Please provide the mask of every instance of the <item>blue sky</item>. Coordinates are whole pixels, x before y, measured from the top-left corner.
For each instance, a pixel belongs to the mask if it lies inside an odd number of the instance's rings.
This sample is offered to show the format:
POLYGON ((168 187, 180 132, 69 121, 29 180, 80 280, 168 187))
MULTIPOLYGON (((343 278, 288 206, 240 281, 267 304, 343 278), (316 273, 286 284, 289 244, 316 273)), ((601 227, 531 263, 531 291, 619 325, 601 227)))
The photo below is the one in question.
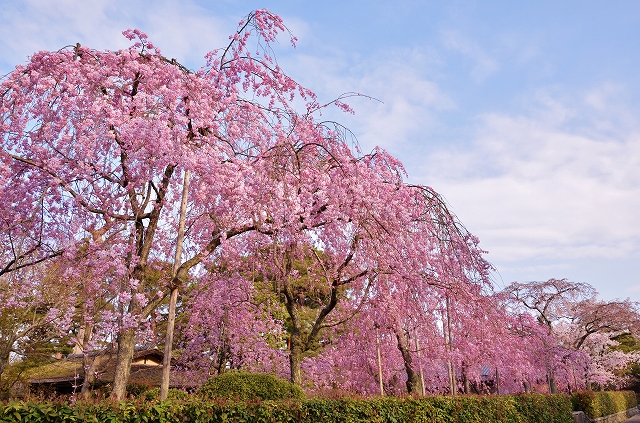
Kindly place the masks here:
POLYGON ((254 8, 266 8, 282 16, 290 30, 300 39, 295 50, 284 40, 276 49, 278 61, 286 72, 328 101, 345 92, 359 92, 380 99, 380 103, 361 98, 351 102, 356 116, 328 112, 328 116, 346 124, 357 136, 364 151, 380 145, 405 162, 410 182, 430 185, 443 195, 469 230, 479 237, 490 261, 498 268, 493 278, 499 288, 511 282, 563 278, 592 284, 605 299, 622 298, 640 299, 640 32, 640 2, 630 1, 477 1, 428 2, 424 1, 234 1, 0 0, 0 74, 5 74, 37 50, 54 50, 76 42, 99 49, 117 49, 128 45, 120 31, 139 27, 166 54, 195 69, 202 65, 205 52, 223 46, 239 20, 254 8))

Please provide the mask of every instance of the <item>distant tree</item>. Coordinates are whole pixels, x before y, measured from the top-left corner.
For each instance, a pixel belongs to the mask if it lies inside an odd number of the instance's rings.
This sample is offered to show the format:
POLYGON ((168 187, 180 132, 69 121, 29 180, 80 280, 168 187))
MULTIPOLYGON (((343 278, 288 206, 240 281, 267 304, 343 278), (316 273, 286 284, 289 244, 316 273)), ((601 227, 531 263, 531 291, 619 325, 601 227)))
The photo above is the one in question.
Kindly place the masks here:
POLYGON ((543 349, 547 358, 547 367, 550 390, 556 390, 555 373, 560 370, 566 373, 565 379, 575 386, 579 378, 588 385, 596 383, 601 386, 616 381, 616 374, 630 362, 637 359, 634 355, 627 356, 614 348, 619 344, 614 338, 623 334, 638 334, 640 318, 637 304, 628 300, 602 301, 597 298, 595 290, 588 284, 572 282, 562 279, 551 279, 545 282, 512 283, 505 290, 515 307, 532 312, 539 322, 547 328, 548 336, 537 335, 546 343, 543 349))
POLYGON ((608 335, 613 338, 622 334, 628 333, 636 336, 640 336, 640 308, 638 304, 633 302, 628 299, 622 301, 618 300, 612 301, 605 301, 593 299, 588 299, 575 304, 573 315, 570 319, 572 323, 577 329, 574 345, 575 349, 580 349, 592 334, 603 333, 608 335))
POLYGON ((624 386, 623 376, 624 372, 631 364, 640 360, 640 355, 634 352, 618 348, 620 344, 619 339, 625 340, 627 336, 634 337, 640 335, 640 314, 638 304, 627 300, 606 301, 595 299, 578 302, 574 307, 573 316, 566 323, 559 325, 559 334, 562 340, 572 345, 575 350, 587 353, 591 360, 585 371, 585 377, 588 385, 595 384, 602 386, 612 385, 616 387, 624 386))
POLYGON ((557 345, 558 341, 555 335, 554 328, 557 323, 570 320, 574 316, 575 306, 579 302, 594 298, 595 292, 594 288, 586 283, 571 282, 566 279, 549 279, 548 281, 514 282, 504 289, 504 293, 510 297, 514 308, 520 308, 532 313, 539 323, 546 327, 548 335, 540 338, 544 341, 544 348, 546 359, 546 368, 548 385, 551 393, 557 392, 556 374, 559 363, 563 361, 549 355, 549 353, 556 352, 555 356, 568 356, 572 355, 562 347, 557 345))
POLYGON ((636 359, 628 361, 626 368, 622 369, 619 373, 622 377, 624 385, 623 386, 628 389, 630 388, 637 389, 640 383, 640 338, 629 333, 623 333, 613 337, 612 340, 618 343, 612 348, 625 354, 634 354, 636 359))
POLYGON ((574 308, 577 303, 593 298, 595 294, 593 287, 587 284, 578 282, 571 282, 566 279, 549 279, 548 281, 520 282, 514 282, 505 288, 504 292, 508 294, 514 301, 517 306, 524 307, 532 312, 539 322, 551 329, 553 324, 563 319, 570 319, 574 314, 574 308))

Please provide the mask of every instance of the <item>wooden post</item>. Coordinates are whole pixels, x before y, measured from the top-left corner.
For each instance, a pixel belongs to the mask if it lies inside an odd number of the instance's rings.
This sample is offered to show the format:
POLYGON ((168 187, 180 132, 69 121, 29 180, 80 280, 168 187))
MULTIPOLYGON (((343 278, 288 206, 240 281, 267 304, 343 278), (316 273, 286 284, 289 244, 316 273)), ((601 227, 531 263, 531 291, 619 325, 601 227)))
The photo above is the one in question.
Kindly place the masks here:
POLYGON ((419 371, 421 383, 421 392, 424 397, 426 394, 426 390, 424 381, 424 377, 421 359, 421 357, 418 338, 416 333, 416 339, 415 339, 417 355, 419 367, 419 371))
MULTIPOLYGON (((175 323, 175 315, 178 292, 178 285, 174 284, 171 291, 167 327, 164 350, 162 380, 160 394, 160 400, 167 400, 170 381, 170 369, 173 339, 175 323)), ((180 266, 184 239, 186 210, 190 175, 190 171, 186 170, 184 175, 182 197, 180 211, 178 232, 174 262, 172 272, 172 283, 177 275, 178 270, 180 266)))
POLYGON ((381 354, 380 343, 379 330, 379 326, 375 323, 376 335, 377 350, 378 370, 378 378, 380 391, 380 395, 384 397, 383 376, 382 371, 381 354))
MULTIPOLYGON (((447 352, 451 353, 452 349, 451 321, 450 316, 450 307, 448 295, 447 294, 445 298, 446 314, 446 318, 443 322, 443 329, 445 340, 445 345, 447 352)), ((447 369, 449 381, 450 393, 452 395, 456 395, 457 391, 456 383, 455 368, 449 357, 447 360, 447 369)))

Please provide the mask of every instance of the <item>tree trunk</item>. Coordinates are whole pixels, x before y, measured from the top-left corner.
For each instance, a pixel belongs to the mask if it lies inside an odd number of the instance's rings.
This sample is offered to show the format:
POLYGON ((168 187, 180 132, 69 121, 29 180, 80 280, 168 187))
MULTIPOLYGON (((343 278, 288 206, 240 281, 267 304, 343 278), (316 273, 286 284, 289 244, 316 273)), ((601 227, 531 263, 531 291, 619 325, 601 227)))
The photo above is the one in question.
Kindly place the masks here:
POLYGON ((456 395, 457 391, 456 374, 454 365, 451 360, 447 360, 447 367, 448 379, 449 383, 450 395, 456 395))
MULTIPOLYGON (((85 343, 86 323, 79 328, 75 343, 73 347, 72 354, 82 354, 86 351, 84 347, 85 343)), ((85 312, 83 309, 83 313, 85 312)), ((82 307, 85 308, 87 307, 82 307)))
POLYGON ((551 394, 555 394, 558 392, 554 376, 549 374, 548 379, 549 391, 551 394))
MULTIPOLYGON (((86 347, 92 336, 93 326, 85 321, 79 330, 73 353, 75 354, 79 353, 83 354, 83 363, 84 377, 81 389, 81 397, 84 399, 88 399, 90 395, 90 387, 95 383, 95 371, 99 356, 94 355, 92 359, 87 353, 86 347), (81 344, 77 341, 80 340, 81 344)), ((83 314, 86 314, 86 304, 83 307, 83 314)))
POLYGON ((398 347, 402 355, 404 364, 405 370, 407 374, 407 379, 406 384, 408 393, 415 394, 422 393, 422 388, 420 379, 419 375, 413 368, 412 358, 406 341, 405 336, 401 335, 397 330, 396 335, 398 347))
POLYGON ((468 367, 467 365, 463 363, 462 365, 462 369, 463 385, 464 394, 469 394, 470 392, 470 384, 468 376, 468 367))
POLYGON ((135 345, 135 331, 133 328, 129 328, 121 333, 118 337, 118 350, 116 362, 114 382, 111 395, 111 399, 121 400, 125 398, 126 394, 126 388, 129 378, 135 345))
POLYGON ((301 364, 303 356, 303 352, 302 343, 299 335, 292 334, 290 338, 290 353, 289 357, 290 361, 290 379, 292 383, 300 387, 302 382, 301 369, 301 364))
POLYGON ((0 352, 0 388, 2 388, 2 384, 4 383, 3 377, 5 368, 9 362, 10 357, 11 353, 11 346, 13 341, 8 341, 7 340, 8 346, 4 345, 3 346, 2 350, 0 352))
POLYGON ((81 397, 84 399, 89 399, 90 395, 90 387, 94 384, 95 380, 95 372, 100 355, 95 355, 92 357, 85 353, 83 357, 84 378, 83 383, 81 389, 81 397))
POLYGON ((90 388, 93 384, 95 380, 94 376, 96 367, 97 357, 90 358, 86 353, 83 358, 84 377, 81 389, 81 397, 86 400, 90 398, 90 388))

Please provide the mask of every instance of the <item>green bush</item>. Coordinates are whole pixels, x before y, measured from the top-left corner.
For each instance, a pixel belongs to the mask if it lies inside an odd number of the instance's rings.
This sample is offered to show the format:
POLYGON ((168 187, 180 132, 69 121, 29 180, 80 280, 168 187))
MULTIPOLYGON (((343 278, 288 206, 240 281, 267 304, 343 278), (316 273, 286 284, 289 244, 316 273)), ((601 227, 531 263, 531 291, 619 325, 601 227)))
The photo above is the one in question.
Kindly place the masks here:
MULTIPOLYGON (((189 395, 190 394, 182 390, 173 388, 169 388, 167 398, 171 400, 183 400, 188 398, 189 395)), ((140 395, 138 397, 148 401, 156 400, 159 399, 160 393, 160 388, 153 388, 144 392, 140 395)))
POLYGON ((637 398, 634 392, 630 391, 581 391, 572 394, 572 402, 574 411, 582 411, 590 418, 596 418, 618 413, 637 406, 637 398))
MULTIPOLYGON (((464 396, 442 396, 419 398, 386 398, 374 400, 360 400, 364 402, 369 402, 368 407, 373 409, 372 415, 357 421, 402 422, 468 423, 502 422, 507 423, 569 423, 573 422, 570 397, 562 395, 531 395, 478 396, 474 395, 464 396)), ((318 416, 307 421, 340 422, 344 415, 332 420, 318 416)), ((361 412, 365 407, 358 407, 361 412)))
POLYGON ((39 402, 13 402, 0 405, 0 421, 9 423, 80 422, 137 423, 144 422, 173 423, 183 422, 188 423, 229 422, 240 423, 271 422, 302 423, 322 422, 327 423, 416 423, 421 422, 444 423, 573 423, 571 412, 571 397, 564 395, 533 395, 510 396, 449 396, 414 398, 396 398, 392 397, 365 399, 315 399, 304 401, 264 401, 240 402, 220 399, 205 401, 193 396, 183 400, 170 400, 161 402, 129 401, 125 402, 77 403, 73 406, 63 403, 39 402))
POLYGON ((152 389, 153 389, 153 387, 149 385, 140 383, 130 383, 126 385, 126 389, 127 395, 135 397, 139 397, 146 392, 152 389))
POLYGON ((233 371, 221 374, 207 381, 196 393, 197 396, 206 399, 221 398, 239 400, 263 400, 304 399, 304 394, 301 388, 287 381, 280 379, 273 375, 233 371))
POLYGON ((571 412, 572 408, 571 397, 561 394, 546 395, 538 394, 524 394, 515 396, 516 403, 515 406, 518 413, 522 418, 522 422, 540 423, 545 422, 565 422, 572 423, 574 420, 571 412))

